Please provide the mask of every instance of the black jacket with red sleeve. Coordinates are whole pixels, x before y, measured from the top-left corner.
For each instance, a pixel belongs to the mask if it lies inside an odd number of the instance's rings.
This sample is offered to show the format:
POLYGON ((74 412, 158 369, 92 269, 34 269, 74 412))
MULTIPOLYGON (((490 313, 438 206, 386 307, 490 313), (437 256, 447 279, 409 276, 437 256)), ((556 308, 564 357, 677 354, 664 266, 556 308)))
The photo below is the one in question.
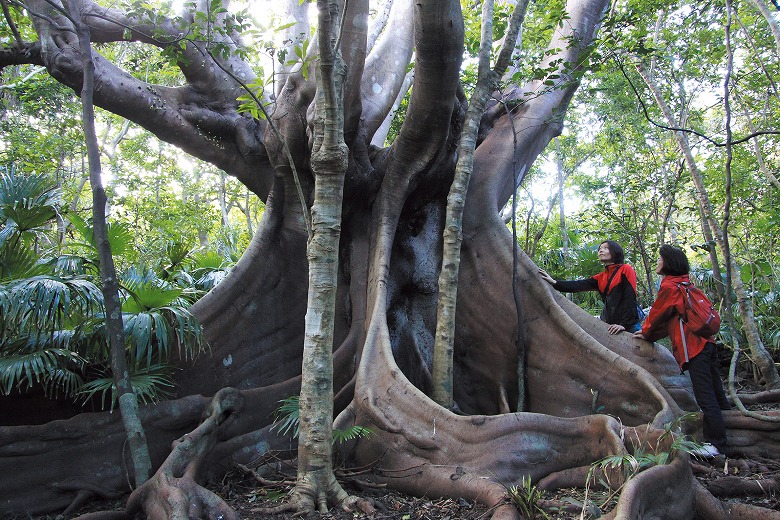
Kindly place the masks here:
POLYGON ((636 272, 629 264, 611 264, 605 266, 605 270, 587 279, 565 281, 556 279, 555 289, 561 292, 572 292, 597 291, 601 294, 604 306, 600 319, 609 324, 619 324, 629 329, 639 321, 638 316, 636 281, 636 272))

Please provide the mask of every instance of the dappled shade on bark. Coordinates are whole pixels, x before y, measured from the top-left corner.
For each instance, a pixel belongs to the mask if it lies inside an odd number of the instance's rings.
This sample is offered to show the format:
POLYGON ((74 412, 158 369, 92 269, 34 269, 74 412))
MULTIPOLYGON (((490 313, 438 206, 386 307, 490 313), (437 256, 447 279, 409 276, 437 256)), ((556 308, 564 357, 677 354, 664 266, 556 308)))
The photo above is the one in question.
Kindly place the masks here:
MULTIPOLYGON (((458 23, 460 2, 417 1, 410 16, 409 3, 395 0, 388 26, 371 49, 405 59, 371 61, 371 73, 348 78, 345 111, 345 140, 349 150, 341 229, 333 359, 335 427, 366 426, 373 434, 346 444, 340 454, 349 464, 372 465, 374 479, 410 493, 472 498, 496 506, 494 518, 515 518, 518 512, 504 501, 507 487, 530 475, 535 480, 583 476, 594 460, 630 452, 625 433, 658 431, 695 406, 688 381, 666 349, 633 339, 629 334, 609 336, 606 325, 563 298, 538 277, 534 263, 521 252, 518 257, 522 321, 518 324, 512 289, 512 238, 498 213, 544 147, 561 131, 562 117, 575 90, 578 71, 562 71, 556 88, 546 88, 541 80, 514 86, 489 104, 482 122, 464 214, 455 339, 454 397, 461 416, 437 406, 428 398, 445 198, 452 178, 465 103, 458 79, 463 42, 458 23), (380 82, 379 78, 403 74, 415 41, 415 82, 402 130, 390 147, 381 149, 368 144, 397 97, 402 81, 380 82), (517 335, 527 348, 527 412, 518 413, 517 335), (401 46, 394 55, 387 47, 394 40, 401 46)), ((148 85, 101 59, 96 60, 96 103, 145 127, 163 139, 235 176, 267 202, 261 228, 233 272, 194 307, 212 347, 211 354, 181 365, 179 398, 142 409, 154 467, 165 471, 171 443, 189 432, 202 431, 201 417, 212 396, 228 385, 238 389, 245 405, 207 438, 217 441, 202 463, 205 478, 220 475, 234 463, 246 464, 272 450, 291 448, 270 426, 279 400, 299 393, 307 293, 306 233, 301 205, 282 142, 291 150, 307 204, 311 204, 313 182, 309 159, 309 127, 315 90, 312 80, 295 73, 282 78, 271 119, 278 130, 235 110, 240 88, 225 70, 241 78, 253 77, 249 66, 233 56, 215 67, 200 44, 188 44, 181 66, 188 83, 176 88, 148 85)), ((104 498, 129 492, 127 459, 118 415, 104 412, 41 425, 0 428, 0 510, 40 512, 66 508, 81 490, 104 498)), ((657 515, 688 514, 703 503, 684 455, 640 475, 627 486, 614 517, 629 518, 638 510, 657 515)), ((607 2, 603 0, 570 0, 568 23, 550 44, 560 62, 581 63, 607 2)), ((78 89, 80 60, 67 43, 70 33, 50 24, 58 15, 33 19, 47 52, 37 55, 56 79, 78 89)), ((85 2, 89 20, 96 43, 121 40, 137 25, 123 15, 85 2)), ((344 46, 366 38, 366 12, 352 13, 344 46)), ((776 428, 754 444, 766 452, 778 453, 776 428)), ((155 44, 140 26, 128 34, 132 40, 155 44)), ((30 10, 49 12, 46 2, 29 0, 30 10)), ((143 495, 150 509, 159 498, 143 495)))

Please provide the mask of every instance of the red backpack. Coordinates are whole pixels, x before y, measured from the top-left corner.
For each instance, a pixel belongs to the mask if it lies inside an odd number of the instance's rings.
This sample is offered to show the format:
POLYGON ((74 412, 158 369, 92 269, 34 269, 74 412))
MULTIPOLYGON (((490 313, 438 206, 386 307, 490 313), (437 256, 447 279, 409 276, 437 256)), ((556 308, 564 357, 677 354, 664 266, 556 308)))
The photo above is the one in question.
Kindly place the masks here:
POLYGON ((718 333, 721 325, 721 318, 711 302, 702 290, 687 282, 683 282, 677 285, 684 293, 684 313, 680 318, 689 328, 690 331, 699 336, 708 338, 718 333))

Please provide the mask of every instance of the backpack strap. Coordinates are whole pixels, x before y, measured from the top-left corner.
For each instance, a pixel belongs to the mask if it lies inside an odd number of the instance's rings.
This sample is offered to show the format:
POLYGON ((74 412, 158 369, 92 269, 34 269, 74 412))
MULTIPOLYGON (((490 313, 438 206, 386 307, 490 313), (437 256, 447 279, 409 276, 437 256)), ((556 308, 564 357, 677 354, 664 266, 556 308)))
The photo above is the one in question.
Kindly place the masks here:
POLYGON ((683 347, 684 357, 686 363, 689 362, 689 355, 686 338, 685 337, 685 333, 683 323, 684 323, 683 318, 679 315, 679 324, 683 347))
POLYGON ((684 294, 683 297, 683 312, 680 316, 681 322, 687 323, 688 319, 687 312, 688 307, 691 306, 691 299, 689 289, 688 289, 691 284, 690 282, 681 282, 676 285, 684 294))
POLYGON ((601 293, 603 298, 607 298, 606 297, 609 292, 610 287, 611 283, 614 278, 622 268, 622 263, 621 266, 617 267, 614 271, 609 277, 606 284, 604 292, 601 293))
POLYGON ((679 324, 684 356, 685 362, 689 362, 689 354, 684 327, 684 323, 687 323, 687 310, 686 303, 689 303, 690 299, 690 295, 688 290, 689 282, 682 282, 677 285, 678 289, 684 292, 683 310, 683 314, 678 315, 679 324))

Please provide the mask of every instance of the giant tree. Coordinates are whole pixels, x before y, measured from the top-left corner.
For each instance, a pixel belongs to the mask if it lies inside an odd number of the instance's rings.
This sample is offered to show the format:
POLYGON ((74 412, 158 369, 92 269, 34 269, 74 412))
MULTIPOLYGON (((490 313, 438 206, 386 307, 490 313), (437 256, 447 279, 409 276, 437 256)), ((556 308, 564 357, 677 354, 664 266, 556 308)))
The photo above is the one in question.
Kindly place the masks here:
MULTIPOLYGON (((588 63, 594 37, 608 3, 604 0, 546 2, 538 11, 556 20, 546 24, 547 51, 540 52, 527 80, 514 74, 493 94, 482 115, 464 213, 455 323, 453 397, 462 416, 428 399, 446 197, 454 173, 466 103, 459 72, 464 46, 460 3, 452 0, 388 2, 381 32, 368 28, 369 4, 351 1, 339 24, 341 50, 350 49, 343 86, 343 142, 347 149, 338 244, 324 259, 337 262, 333 321, 333 408, 338 413, 334 428, 354 424, 372 429, 369 437, 355 440, 339 453, 351 464, 373 465, 372 479, 417 494, 470 497, 497 506, 494 515, 511 519, 518 513, 504 501, 506 486, 527 476, 547 487, 583 485, 591 462, 641 447, 665 450, 663 426, 694 406, 689 386, 665 348, 637 341, 628 335, 610 336, 604 324, 552 291, 523 252, 514 255, 511 235, 498 214, 536 158, 561 130, 563 117, 588 63), (370 144, 395 104, 414 51, 414 80, 402 126, 391 145, 381 148, 370 144), (526 348, 526 412, 518 412, 518 336, 526 348), (522 292, 520 321, 515 310, 514 288, 522 292), (513 262, 518 261, 517 287, 513 287, 513 262)), ((178 87, 149 84, 103 57, 95 56, 95 104, 134 122, 185 151, 234 175, 267 204, 260 227, 238 265, 194 309, 203 324, 213 351, 193 362, 182 361, 178 398, 144 408, 144 423, 157 476, 130 498, 129 507, 144 501, 156 519, 165 517, 157 508, 181 486, 203 503, 214 504, 209 494, 191 484, 201 467, 214 477, 231 463, 248 463, 269 450, 289 444, 271 428, 272 412, 278 401, 301 391, 304 346, 310 333, 307 313, 324 311, 309 296, 309 212, 316 199, 315 186, 330 172, 317 168, 322 135, 316 119, 323 113, 319 72, 310 66, 318 45, 305 45, 308 3, 283 2, 297 23, 287 29, 291 46, 297 45, 298 62, 278 67, 272 88, 263 90, 239 34, 241 26, 218 2, 198 1, 178 18, 140 8, 122 12, 82 0, 82 15, 97 45, 126 40, 165 51, 182 71, 178 87), (267 115, 237 100, 252 90, 267 115)), ((103 414, 80 414, 66 423, 0 429, 0 505, 5 511, 60 508, 87 494, 113 496, 127 491, 123 435, 115 417, 103 414)), ((0 54, 0 64, 40 63, 58 80, 76 90, 80 89, 81 61, 68 22, 45 0, 24 3, 39 40, 10 42, 0 54)), ((689 517, 705 492, 693 482, 686 454, 637 476, 620 498, 619 515, 635 518, 637 510, 662 517, 689 517), (673 490, 676 501, 657 489, 673 490)), ((754 441, 747 425, 734 450, 778 453, 771 441, 754 441)), ((296 55, 295 48, 278 49, 273 54, 296 55)), ((11 11, 10 21, 19 21, 20 11, 11 11)))

